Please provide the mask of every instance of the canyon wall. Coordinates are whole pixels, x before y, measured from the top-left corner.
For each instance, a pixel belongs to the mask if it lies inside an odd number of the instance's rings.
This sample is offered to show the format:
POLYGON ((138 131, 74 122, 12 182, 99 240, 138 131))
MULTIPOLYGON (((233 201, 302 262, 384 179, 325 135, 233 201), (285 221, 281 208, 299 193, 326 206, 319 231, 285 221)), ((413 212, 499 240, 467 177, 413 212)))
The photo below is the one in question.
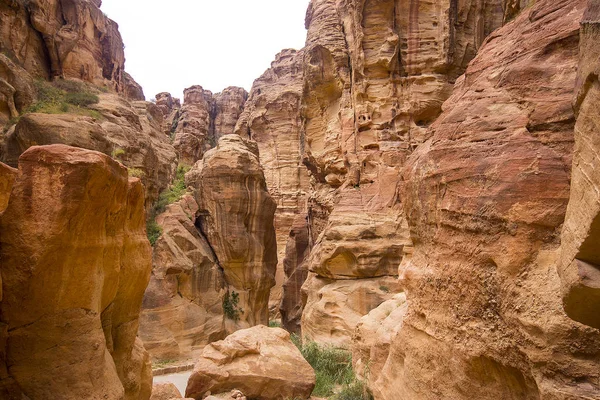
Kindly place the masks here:
POLYGON ((397 281, 399 264, 413 246, 398 190, 402 168, 410 154, 430 135, 428 128, 442 112, 442 104, 450 95, 455 82, 476 54, 484 38, 505 21, 505 7, 498 1, 453 2, 351 1, 314 0, 310 3, 306 18, 308 32, 304 60, 304 84, 301 113, 303 120, 302 160, 311 173, 311 186, 308 202, 309 239, 312 250, 307 262, 309 276, 304 286, 306 303, 302 318, 302 334, 322 342, 349 346, 354 329, 361 317, 402 290, 397 281))
MULTIPOLYGON (((457 80, 453 93, 443 107, 443 112, 429 128, 426 141, 409 157, 404 169, 401 195, 415 250, 403 258, 400 268, 400 280, 408 301, 385 305, 390 313, 387 320, 373 312, 369 318, 390 325, 389 317, 395 320, 395 328, 378 330, 380 335, 392 334, 388 354, 375 354, 374 348, 360 354, 376 356, 370 385, 376 398, 451 399, 491 398, 534 399, 597 398, 599 392, 600 332, 570 320, 563 310, 560 293, 560 233, 568 202, 575 119, 571 105, 578 66, 579 26, 586 1, 538 1, 488 37, 464 75, 457 80)), ((364 318, 356 338, 364 340, 377 330, 364 318)))
POLYGON ((574 104, 577 117, 575 128, 575 144, 571 185, 571 194, 561 238, 561 257, 558 269, 562 279, 565 310, 570 317, 582 323, 600 329, 600 250, 598 246, 600 235, 599 229, 600 197, 597 192, 600 185, 600 177, 596 170, 600 162, 598 156, 599 140, 597 135, 600 111, 598 104, 600 89, 598 78, 600 63, 600 48, 597 43, 600 36, 600 4, 596 1, 590 1, 582 22, 580 50, 580 58, 574 104))
POLYGON ((136 338, 141 300, 151 272, 151 249, 145 233, 144 191, 139 179, 128 179, 127 169, 101 153, 60 145, 31 147, 20 157, 18 173, 9 169, 9 177, 15 174, 12 192, 3 178, 3 206, 6 206, 6 187, 10 194, 6 209, 0 218, 0 269, 3 289, 1 302, 2 340, 1 359, 7 368, 0 368, 0 394, 20 400, 20 391, 31 400, 52 398, 71 399, 149 399, 152 380, 149 358, 141 342, 136 338))

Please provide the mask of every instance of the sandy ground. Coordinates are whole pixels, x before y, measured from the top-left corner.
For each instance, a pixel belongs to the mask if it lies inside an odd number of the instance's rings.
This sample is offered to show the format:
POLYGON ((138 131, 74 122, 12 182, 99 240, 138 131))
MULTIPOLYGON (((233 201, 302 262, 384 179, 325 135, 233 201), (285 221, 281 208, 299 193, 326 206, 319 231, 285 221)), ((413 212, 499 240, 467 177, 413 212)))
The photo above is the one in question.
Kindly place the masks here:
POLYGON ((192 371, 183 372, 174 374, 172 374, 159 376, 155 376, 153 382, 156 383, 161 383, 170 382, 174 384, 179 390, 184 397, 185 395, 185 391, 187 384, 188 379, 192 372, 192 371))

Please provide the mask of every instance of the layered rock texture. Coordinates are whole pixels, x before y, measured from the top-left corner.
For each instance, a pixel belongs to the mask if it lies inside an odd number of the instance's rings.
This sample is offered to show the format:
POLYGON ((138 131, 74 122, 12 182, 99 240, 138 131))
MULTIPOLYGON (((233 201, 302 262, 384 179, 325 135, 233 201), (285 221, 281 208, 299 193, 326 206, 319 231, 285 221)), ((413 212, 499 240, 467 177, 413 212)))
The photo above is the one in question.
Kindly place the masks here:
MULTIPOLYGON (((33 400, 50 398, 73 399, 149 399, 152 379, 148 355, 140 340, 136 338, 141 300, 151 272, 151 249, 145 234, 144 191, 139 179, 128 179, 127 169, 101 153, 60 145, 31 147, 19 159, 19 169, 6 209, 0 218, 0 270, 3 282, 2 303, 2 358, 8 368, 0 368, 0 385, 9 398, 20 398, 16 384, 25 396, 33 400)), ((2 184, 4 201, 7 186, 2 184)))
POLYGON ((575 108, 577 115, 577 121, 575 127, 575 145, 571 186, 571 195, 561 238, 561 256, 559 271, 563 282, 564 302, 565 310, 570 317, 580 322, 600 329, 600 211, 600 197, 597 192, 600 187, 600 175, 597 170, 600 163, 598 152, 600 142, 598 137, 600 86, 598 79, 600 68, 600 48, 597 43, 600 36, 600 4, 591 1, 582 22, 580 52, 580 59, 575 100, 575 108))
MULTIPOLYGON (((275 287, 271 294, 270 309, 272 314, 277 314, 282 298, 282 287, 284 280, 292 275, 295 267, 284 271, 283 263, 289 236, 295 221, 301 214, 306 215, 306 197, 309 186, 309 177, 307 169, 302 165, 301 151, 302 143, 302 121, 300 115, 303 85, 303 64, 304 53, 293 50, 285 50, 278 54, 268 70, 254 82, 248 101, 234 131, 244 138, 250 138, 257 143, 260 156, 260 164, 264 168, 266 181, 269 192, 277 205, 275 217, 275 226, 277 238, 278 264, 275 287)), ((292 305, 288 302, 282 305, 285 308, 292 305)))
POLYGON ((405 253, 410 252, 411 242, 397 189, 401 169, 414 148, 427 138, 429 126, 441 112, 441 106, 451 93, 453 84, 476 53, 486 36, 502 24, 505 17, 503 4, 479 1, 459 4, 448 2, 352 1, 313 0, 309 7, 306 20, 308 31, 304 62, 304 84, 302 104, 304 162, 313 177, 308 209, 310 238, 313 248, 307 265, 312 275, 304 286, 307 302, 302 321, 303 334, 321 341, 348 346, 355 326, 359 319, 401 289, 394 281, 398 274, 397 268, 405 253), (335 293, 338 280, 345 286, 355 284, 357 289, 345 288, 346 293, 355 293, 360 287, 373 297, 369 300, 357 295, 356 301, 348 301, 346 296, 324 296, 328 292, 335 293), (331 318, 339 323, 323 323, 331 318))
POLYGON ((176 164, 176 154, 167 137, 161 132, 162 115, 153 103, 142 101, 129 101, 118 95, 110 93, 99 94, 99 103, 89 106, 96 114, 88 115, 80 115, 71 113, 59 114, 29 113, 21 117, 17 124, 8 131, 5 139, 2 159, 9 165, 16 166, 19 156, 30 147, 34 145, 61 144, 95 150, 111 156, 124 164, 140 178, 144 184, 146 191, 147 204, 151 205, 158 197, 160 192, 165 189, 172 178, 176 164))
MULTIPOLYGON (((116 23, 105 16, 100 9, 101 1, 79 0, 62 1, 56 0, 35 0, 31 1, 17 0, 3 0, 0 4, 0 16, 3 24, 0 30, 0 50, 30 74, 44 79, 55 78, 75 78, 100 86, 107 86, 136 100, 144 100, 141 89, 129 75, 124 72, 124 45, 116 23)), ((0 61, 5 70, 0 72, 0 92, 6 95, 11 85, 16 89, 14 75, 16 71, 0 61)))
POLYGON ((178 152, 180 163, 188 165, 192 165, 203 157, 204 153, 215 146, 219 138, 224 135, 233 133, 235 126, 242 111, 248 95, 244 88, 230 87, 215 95, 211 91, 205 90, 200 86, 195 85, 184 90, 184 102, 174 123, 174 146, 178 152))
POLYGON ((275 267, 277 263, 273 219, 275 204, 267 192, 263 172, 258 160, 256 144, 231 133, 222 137, 216 148, 209 151, 185 177, 193 195, 187 194, 179 201, 169 206, 155 219, 163 231, 155 245, 152 277, 144 299, 140 335, 154 359, 169 360, 193 358, 209 343, 222 339, 236 330, 260 324, 268 324, 268 302, 270 289, 274 284, 275 267))
MULTIPOLYGON (((574 123, 571 101, 576 77, 579 43, 579 25, 586 1, 538 1, 505 26, 488 37, 464 75, 457 80, 452 96, 444 105, 442 113, 428 131, 429 140, 419 146, 406 163, 401 194, 414 243, 414 252, 404 257, 400 267, 402 284, 407 293, 408 305, 382 368, 374 373, 375 381, 371 385, 376 398, 432 399, 437 398, 467 399, 478 398, 536 399, 598 398, 598 376, 600 332, 571 321, 562 310, 558 269, 560 265, 560 227, 564 220, 568 198, 574 123)), ((375 365, 381 366, 382 355, 377 355, 375 365)))
POLYGON ((274 284, 274 278, 277 261, 276 241, 273 220, 276 207, 267 190, 263 171, 260 165, 256 143, 244 139, 237 135, 224 135, 219 141, 217 147, 209 151, 186 175, 186 183, 194 188, 194 195, 198 205, 196 225, 208 240, 228 285, 229 320, 240 326, 245 327, 261 324, 268 324, 268 304, 270 289, 274 284))
POLYGON ((190 377, 186 391, 186 396, 199 400, 208 392, 217 394, 237 389, 250 399, 276 399, 299 398, 304 399, 309 397, 315 385, 315 373, 290 339, 289 333, 279 328, 268 328, 264 326, 258 326, 236 332, 223 341, 215 342, 205 348, 190 377))

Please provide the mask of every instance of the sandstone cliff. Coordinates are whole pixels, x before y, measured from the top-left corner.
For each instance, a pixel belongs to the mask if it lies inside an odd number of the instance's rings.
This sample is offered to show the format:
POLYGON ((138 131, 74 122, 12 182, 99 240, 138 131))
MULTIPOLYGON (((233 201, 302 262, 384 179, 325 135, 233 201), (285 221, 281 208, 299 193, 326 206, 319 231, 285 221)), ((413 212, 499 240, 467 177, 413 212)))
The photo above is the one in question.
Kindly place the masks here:
POLYGON ((598 138, 598 124, 600 87, 598 82, 600 48, 597 43, 600 36, 600 3, 591 0, 582 23, 580 50, 580 58, 575 101, 577 120, 575 127, 575 144, 571 185, 571 195, 561 238, 561 259, 559 269, 563 284, 565 310, 570 317, 580 322, 600 329, 600 257, 598 223, 600 208, 600 198, 597 191, 600 185, 600 176, 597 171, 600 160, 597 152, 600 145, 598 138))
POLYGON ((184 90, 184 102, 177 116, 177 120, 173 122, 174 146, 178 152, 180 163, 187 165, 192 165, 203 157, 205 152, 216 146, 217 141, 222 135, 232 134, 238 119, 243 109, 248 95, 244 89, 235 87, 230 87, 215 95, 211 91, 205 90, 200 86, 196 85, 184 90))
MULTIPOLYGON (((59 145, 29 148, 19 159, 19 169, 6 209, 0 218, 0 270, 3 282, 3 294, 1 303, 3 332, 1 359, 5 359, 8 370, 0 368, 1 386, 13 380, 31 400, 51 398, 72 399, 149 399, 152 379, 148 355, 140 341, 136 338, 141 300, 151 272, 151 250, 145 232, 144 193, 139 179, 129 179, 126 168, 101 153, 59 145)), ((14 387, 8 387, 9 398, 20 398, 14 387)))
POLYGON ((414 243, 414 252, 404 257, 400 268, 402 285, 407 293, 407 307, 395 313, 397 327, 387 356, 379 355, 372 388, 376 398, 436 399, 441 398, 464 399, 480 398, 537 399, 597 398, 600 332, 568 320, 562 308, 558 275, 560 227, 564 220, 568 198, 574 122, 571 104, 578 60, 579 24, 586 1, 538 1, 505 26, 489 36, 464 75, 457 80, 452 96, 444 105, 442 113, 428 131, 429 140, 418 147, 406 164, 401 195, 414 243))
POLYGON ((395 282, 397 267, 412 245, 397 189, 401 169, 411 152, 430 135, 428 128, 441 112, 442 103, 450 96, 454 84, 487 36, 505 21, 505 9, 502 2, 478 1, 458 4, 454 2, 350 1, 313 0, 305 17, 308 32, 304 63, 304 84, 302 104, 304 163, 311 172, 312 182, 308 204, 309 235, 312 249, 308 264, 312 275, 305 285, 307 300, 302 321, 303 334, 322 341, 348 346, 355 326, 360 318, 402 289, 395 282), (368 283, 373 299, 367 300, 358 295, 354 302, 336 295, 332 284, 357 285, 355 290, 347 288, 345 292, 352 293, 368 283), (340 323, 328 324, 329 319, 340 323))
POLYGON ((301 152, 302 145, 300 107, 302 97, 303 75, 302 63, 304 55, 303 51, 285 50, 278 54, 268 70, 254 82, 249 98, 236 126, 235 132, 241 136, 256 141, 259 151, 260 163, 264 170, 268 190, 277 205, 275 216, 275 225, 277 240, 278 264, 276 278, 276 284, 271 293, 270 308, 272 316, 277 314, 282 298, 282 282, 291 275, 295 267, 286 272, 283 267, 283 262, 286 252, 286 245, 295 220, 301 214, 306 215, 306 194, 309 188, 308 170, 302 165, 301 152))

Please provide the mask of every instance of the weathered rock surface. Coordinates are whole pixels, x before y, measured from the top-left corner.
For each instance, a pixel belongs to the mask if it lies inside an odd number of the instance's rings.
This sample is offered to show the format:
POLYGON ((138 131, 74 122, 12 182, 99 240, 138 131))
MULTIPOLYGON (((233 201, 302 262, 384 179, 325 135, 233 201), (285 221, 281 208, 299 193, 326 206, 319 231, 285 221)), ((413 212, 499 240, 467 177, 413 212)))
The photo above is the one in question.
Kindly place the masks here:
POLYGON ((538 1, 514 20, 490 36, 457 84, 441 115, 426 134, 432 137, 413 153, 405 169, 405 185, 401 195, 415 245, 412 257, 404 257, 400 270, 402 284, 407 294, 408 306, 402 327, 392 342, 389 357, 372 388, 377 399, 407 398, 416 399, 453 398, 554 399, 597 398, 599 393, 600 331, 570 321, 562 309, 559 277, 557 273, 560 227, 564 220, 568 198, 574 119, 571 102, 577 66, 579 24, 586 1, 538 1))
POLYGON ((600 71, 600 48, 597 43, 600 38, 600 3, 590 0, 581 28, 580 60, 575 103, 577 122, 575 126, 575 145, 571 186, 571 195, 561 238, 561 258, 558 272, 562 278, 565 310, 570 317, 580 322, 600 329, 600 197, 598 193, 600 188, 599 157, 600 141, 598 137, 599 117, 600 83, 598 79, 600 71))
POLYGON ((19 156, 30 147, 34 145, 63 144, 99 151, 112 156, 136 172, 143 182, 146 189, 147 204, 149 205, 157 199, 160 192, 166 188, 173 175, 176 163, 176 154, 167 137, 162 133, 160 123, 157 117, 159 113, 155 105, 149 102, 130 102, 115 94, 106 93, 99 96, 100 102, 91 107, 99 113, 99 118, 73 114, 26 114, 19 121, 14 129, 8 133, 4 148, 4 162, 15 167, 19 156))
POLYGON ((291 341, 289 333, 282 329, 257 326, 239 331, 229 336, 225 340, 213 343, 205 348, 190 377, 186 391, 186 396, 199 400, 206 392, 217 393, 238 389, 248 398, 259 399, 309 398, 315 384, 315 373, 296 347, 291 341))
POLYGON ((277 261, 276 241, 273 220, 276 207, 267 190, 263 171, 259 163, 256 143, 243 139, 237 135, 226 135, 220 139, 216 148, 210 150, 186 175, 186 183, 194 188, 194 195, 199 207, 197 214, 196 225, 207 239, 223 272, 228 289, 226 296, 233 312, 229 312, 229 323, 235 323, 237 327, 247 327, 259 324, 268 324, 268 304, 270 288, 274 285, 274 278, 277 261))
POLYGON ((177 128, 177 124, 181 107, 180 100, 177 98, 173 98, 171 94, 166 92, 162 92, 155 96, 156 101, 156 105, 159 109, 162 115, 163 119, 163 130, 166 135, 172 137, 175 133, 175 129, 177 128))
POLYGON ((407 310, 406 295, 400 292, 391 299, 384 302, 365 316, 361 318, 354 332, 352 346, 353 367, 355 372, 360 376, 372 382, 376 382, 379 378, 379 374, 383 369, 388 358, 391 344, 397 333, 402 327, 402 322, 407 310))
POLYGON ((125 168, 101 153, 60 145, 29 148, 19 159, 19 170, 6 211, 0 218, 0 255, 3 284, 2 321, 7 330, 5 353, 9 375, 16 381, 27 397, 33 400, 53 398, 70 399, 146 399, 150 397, 152 377, 148 355, 136 337, 140 307, 151 269, 151 249, 145 234, 144 191, 139 179, 129 179, 125 168))
POLYGON ((249 98, 236 126, 235 132, 245 138, 250 138, 256 142, 259 148, 260 162, 264 170, 268 190, 277 205, 275 224, 279 262, 276 277, 276 284, 271 293, 270 308, 272 316, 277 313, 282 299, 282 287, 284 280, 291 275, 284 273, 283 262, 286 252, 286 246, 295 218, 301 213, 306 213, 306 195, 309 188, 309 177, 307 169, 302 165, 301 150, 302 145, 300 108, 303 88, 303 52, 287 49, 278 54, 268 70, 254 82, 249 98))
POLYGON ((178 152, 181 163, 192 166, 196 161, 201 160, 206 151, 216 146, 218 138, 224 135, 233 133, 233 129, 242 110, 247 97, 247 92, 243 88, 230 87, 215 95, 210 90, 205 90, 200 86, 196 85, 184 90, 184 103, 180 110, 178 119, 176 123, 174 145, 178 152))
POLYGON ((199 351, 208 344, 226 337, 226 332, 222 304, 226 289, 226 283, 209 244, 194 223, 198 207, 193 197, 186 194, 181 200, 167 207, 166 211, 155 218, 163 232, 153 248, 153 270, 149 285, 145 293, 140 323, 140 336, 153 359, 164 360, 190 359, 199 355, 199 351))
POLYGON ((238 120, 244 109, 245 104, 248 98, 248 93, 245 89, 238 87, 228 87, 221 92, 214 95, 214 140, 216 141, 224 135, 233 134, 238 120))
MULTIPOLYGON (((8 54, 29 73, 33 76, 45 79, 59 77, 80 79, 101 86, 109 86, 117 91, 132 96, 136 91, 131 91, 134 81, 124 71, 124 45, 116 23, 104 15, 99 7, 100 2, 81 0, 62 1, 58 0, 5 0, 0 3, 0 13, 3 24, 0 30, 0 48, 8 54)), ((138 95, 130 98, 139 99, 138 95)))
POLYGON ((149 400, 166 400, 181 399, 183 398, 180 392, 177 388, 173 383, 158 383, 153 385, 152 394, 149 400))

